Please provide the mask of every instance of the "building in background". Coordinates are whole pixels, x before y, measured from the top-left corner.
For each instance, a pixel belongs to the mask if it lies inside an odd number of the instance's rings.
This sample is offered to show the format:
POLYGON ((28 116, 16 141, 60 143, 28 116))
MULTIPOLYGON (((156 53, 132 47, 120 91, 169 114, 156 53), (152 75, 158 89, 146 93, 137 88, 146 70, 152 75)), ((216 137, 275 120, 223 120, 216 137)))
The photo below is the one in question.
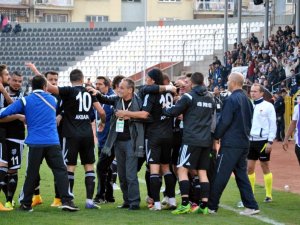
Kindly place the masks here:
POLYGON ((29 22, 30 2, 29 0, 0 0, 0 13, 3 17, 8 16, 8 17, 10 21, 29 22))
MULTIPOLYGON (((25 22, 116 22, 128 22, 143 21, 145 13, 145 5, 147 2, 147 21, 153 21, 188 20, 206 18, 220 18, 224 17, 225 0, 0 0, 0 10, 1 14, 7 15, 12 22, 16 21, 25 22)), ((275 18, 287 15, 294 15, 295 9, 294 0, 284 0, 280 1, 270 0, 271 10, 270 14, 275 18)), ((253 16, 264 15, 264 4, 255 6, 252 0, 242 0, 242 4, 243 16, 253 16)), ((229 16, 237 16, 237 4, 238 0, 228 0, 228 6, 229 16)))
POLYGON ((31 17, 30 21, 37 22, 72 22, 72 13, 74 10, 74 0, 31 0, 31 10, 30 17, 31 17))

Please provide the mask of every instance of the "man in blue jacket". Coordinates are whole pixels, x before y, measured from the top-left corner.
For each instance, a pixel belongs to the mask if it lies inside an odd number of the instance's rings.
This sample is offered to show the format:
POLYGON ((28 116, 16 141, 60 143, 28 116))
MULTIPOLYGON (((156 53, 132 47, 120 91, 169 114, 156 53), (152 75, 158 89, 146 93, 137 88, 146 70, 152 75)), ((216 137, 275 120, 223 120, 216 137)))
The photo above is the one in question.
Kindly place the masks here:
POLYGON ((225 100, 218 125, 214 134, 214 138, 217 140, 221 139, 221 147, 218 155, 216 168, 217 168, 214 180, 213 180, 208 204, 209 212, 212 213, 216 213, 221 196, 229 180, 232 173, 234 173, 244 206, 246 207, 244 211, 240 212, 241 215, 253 215, 259 213, 258 205, 254 197, 248 177, 247 172, 247 158, 249 146, 249 138, 251 127, 251 123, 253 112, 253 108, 251 102, 243 91, 242 88, 244 81, 243 75, 239 73, 231 73, 228 79, 228 90, 232 93, 230 97, 225 100))
MULTIPOLYGON (((100 132, 97 127, 98 149, 98 153, 97 172, 98 182, 97 193, 94 199, 94 203, 100 204, 108 202, 115 202, 113 194, 113 186, 111 181, 112 179, 112 172, 111 165, 115 157, 114 151, 112 149, 112 155, 108 156, 102 153, 102 148, 103 148, 109 132, 110 128, 110 123, 111 117, 114 112, 113 106, 105 104, 101 104, 105 112, 106 118, 104 130, 100 132)), ((113 96, 115 94, 111 87, 109 79, 103 76, 98 76, 96 82, 96 89, 101 92, 101 94, 108 96, 113 96)), ((98 123, 100 119, 98 113, 96 113, 96 123, 98 123)), ((121 81, 123 77, 119 80, 121 81)))
POLYGON ((35 76, 32 80, 33 93, 16 101, 0 112, 0 119, 15 114, 25 114, 27 124, 28 132, 25 142, 29 147, 27 171, 26 172, 26 177, 23 188, 20 195, 20 210, 27 211, 33 211, 31 206, 32 202, 32 198, 34 191, 35 182, 37 178, 42 159, 45 158, 54 175, 62 202, 61 208, 64 210, 75 211, 79 210, 72 201, 73 197, 69 190, 68 173, 62 157, 56 123, 56 101, 54 97, 45 92, 47 88, 47 80, 42 76, 35 76))

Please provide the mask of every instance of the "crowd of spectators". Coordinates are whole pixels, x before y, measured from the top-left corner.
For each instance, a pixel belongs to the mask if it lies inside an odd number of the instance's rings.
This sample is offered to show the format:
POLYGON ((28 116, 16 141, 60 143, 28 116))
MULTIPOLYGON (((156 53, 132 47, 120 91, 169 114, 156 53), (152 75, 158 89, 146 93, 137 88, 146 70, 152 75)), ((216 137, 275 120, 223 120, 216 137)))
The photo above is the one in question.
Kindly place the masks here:
POLYGON ((280 91, 283 89, 288 92, 292 97, 300 88, 300 75, 297 74, 300 72, 299 57, 300 59, 300 39, 295 33, 295 26, 290 26, 286 25, 283 31, 280 26, 275 33, 269 36, 267 44, 260 42, 253 32, 249 39, 244 43, 235 43, 232 51, 225 52, 224 57, 224 64, 215 56, 213 63, 210 65, 208 73, 209 79, 209 88, 213 91, 214 87, 219 87, 220 90, 227 89, 227 78, 233 67, 248 67, 246 77, 247 84, 257 83, 261 84, 272 93, 280 91))

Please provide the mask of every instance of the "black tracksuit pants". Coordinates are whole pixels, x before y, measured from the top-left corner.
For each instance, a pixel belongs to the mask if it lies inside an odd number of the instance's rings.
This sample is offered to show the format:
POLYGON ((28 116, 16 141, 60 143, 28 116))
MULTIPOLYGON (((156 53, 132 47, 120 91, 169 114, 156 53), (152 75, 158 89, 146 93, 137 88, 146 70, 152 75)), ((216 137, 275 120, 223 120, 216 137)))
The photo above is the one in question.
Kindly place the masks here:
POLYGON ((22 190, 20 196, 20 203, 29 206, 31 206, 36 180, 38 179, 39 171, 41 163, 44 158, 54 174, 54 178, 63 203, 72 199, 74 199, 72 195, 69 191, 69 184, 68 177, 67 168, 63 160, 62 152, 59 145, 50 145, 46 146, 41 146, 29 147, 28 158, 25 182, 22 190))
POLYGON ((246 208, 254 209, 258 209, 258 205, 254 197, 251 187, 249 179, 247 173, 247 162, 248 148, 222 147, 222 145, 218 155, 216 166, 216 173, 212 183, 211 188, 210 195, 208 203, 208 208, 212 210, 217 210, 221 196, 229 180, 232 173, 233 172, 235 176, 236 182, 240 192, 241 198, 243 203, 246 208))

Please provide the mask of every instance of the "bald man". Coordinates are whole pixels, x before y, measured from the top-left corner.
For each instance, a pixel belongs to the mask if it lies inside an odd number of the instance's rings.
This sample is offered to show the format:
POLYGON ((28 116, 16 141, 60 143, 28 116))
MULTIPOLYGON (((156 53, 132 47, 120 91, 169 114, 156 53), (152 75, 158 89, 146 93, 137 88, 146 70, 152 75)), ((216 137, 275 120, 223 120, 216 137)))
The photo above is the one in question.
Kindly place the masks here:
POLYGON ((241 215, 253 215, 259 213, 258 205, 254 197, 248 177, 247 172, 247 158, 249 146, 249 138, 251 127, 251 123, 253 112, 252 104, 242 89, 244 78, 242 74, 238 73, 231 73, 228 79, 228 90, 232 93, 229 98, 226 99, 224 103, 219 122, 217 125, 214 137, 218 143, 221 138, 221 147, 218 154, 215 177, 212 183, 210 195, 208 203, 209 213, 216 213, 218 209, 219 201, 233 171, 235 176, 237 185, 239 189, 242 201, 245 207, 244 211, 240 212, 241 215))

